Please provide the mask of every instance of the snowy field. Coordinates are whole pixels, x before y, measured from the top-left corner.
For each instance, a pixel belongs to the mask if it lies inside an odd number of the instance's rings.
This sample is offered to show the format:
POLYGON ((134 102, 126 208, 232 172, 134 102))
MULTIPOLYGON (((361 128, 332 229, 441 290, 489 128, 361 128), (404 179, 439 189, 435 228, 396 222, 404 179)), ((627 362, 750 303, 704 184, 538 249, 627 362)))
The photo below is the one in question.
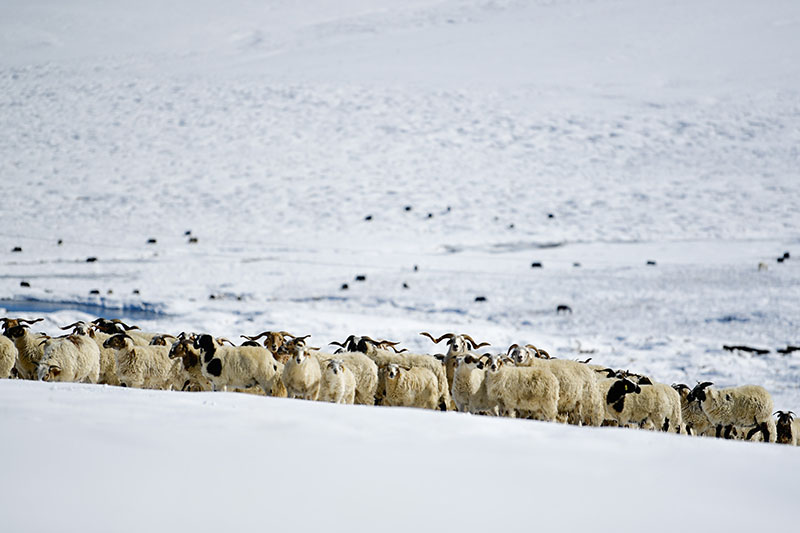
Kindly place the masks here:
MULTIPOLYGON (((4 0, 0 5, 0 243, 0 316, 46 317, 40 329, 55 334, 59 325, 98 316, 125 318, 147 330, 208 332, 233 338, 275 328, 306 335, 316 347, 354 333, 395 340, 414 351, 436 350, 419 332, 465 332, 503 352, 510 343, 531 342, 562 358, 579 358, 646 373, 665 383, 763 384, 779 409, 800 411, 800 351, 783 357, 776 349, 800 344, 800 7, 797 1, 691 0, 414 0, 163 2, 4 0), (762 356, 723 351, 725 343, 770 349, 762 356), (569 305, 572 314, 556 314, 556 305, 569 305)), ((687 524, 740 531, 759 526, 790 527, 800 456, 794 448, 397 409, 334 406, 233 394, 140 391, 98 386, 2 381, 0 390, 0 450, 7 459, 0 482, 0 510, 13 531, 218 529, 222 526, 405 530, 457 529, 606 529, 667 531, 687 524), (67 493, 45 511, 18 513, 53 493, 67 493)))

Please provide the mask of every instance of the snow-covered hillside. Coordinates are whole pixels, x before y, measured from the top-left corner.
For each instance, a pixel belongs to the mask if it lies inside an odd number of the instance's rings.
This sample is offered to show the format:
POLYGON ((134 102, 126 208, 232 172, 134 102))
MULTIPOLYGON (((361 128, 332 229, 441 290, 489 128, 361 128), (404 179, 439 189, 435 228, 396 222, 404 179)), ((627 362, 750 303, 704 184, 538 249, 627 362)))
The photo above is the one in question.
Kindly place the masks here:
MULTIPOLYGON (((800 4, 794 1, 630 0, 445 0, 157 2, 5 0, 0 5, 0 178, 5 200, 0 211, 0 316, 44 316, 43 330, 94 316, 123 317, 154 331, 206 331, 232 338, 273 328, 311 334, 316 347, 356 332, 396 340, 414 350, 434 351, 419 332, 464 331, 502 351, 513 342, 533 342, 561 358, 581 358, 648 373, 665 382, 757 383, 771 391, 777 409, 800 409, 800 352, 783 357, 774 350, 800 342, 800 213, 800 4), (726 351, 722 344, 745 344, 772 350, 764 357, 726 351), (573 314, 555 314, 559 304, 570 305, 573 314)), ((371 503, 370 527, 383 522, 388 499, 419 511, 386 525, 386 529, 407 530, 423 515, 477 529, 489 520, 488 507, 463 517, 458 507, 494 494, 512 530, 538 523, 516 497, 540 503, 541 525, 572 527, 631 518, 617 500, 633 493, 660 530, 688 523, 756 525, 786 502, 793 449, 430 413, 326 406, 227 394, 197 395, 124 391, 113 388, 0 382, 2 443, 6 456, 47 456, 51 440, 67 443, 82 460, 15 462, 0 489, 7 496, 18 482, 40 492, 42 479, 66 490, 73 486, 107 503, 105 521, 122 515, 118 501, 149 490, 179 507, 157 506, 164 521, 116 524, 130 528, 213 525, 179 509, 205 480, 216 481, 225 502, 240 510, 236 525, 267 524, 251 511, 293 501, 307 487, 316 510, 332 512, 350 502, 337 480, 371 503), (315 484, 285 480, 290 464, 258 459, 312 452, 315 484), (208 472, 192 466, 234 449, 230 459, 208 472), (431 475, 432 465, 443 466, 418 495, 413 475, 431 475), (657 501, 641 488, 655 478, 666 483, 657 501), (386 476, 399 458, 404 476, 396 486, 386 476), (721 491, 707 514, 702 503, 706 491, 721 491), (102 463, 81 466, 97 444, 102 463), (572 509, 602 493, 586 514, 572 509), (432 449, 437 457, 414 463, 419 451, 432 449), (749 482, 763 489, 738 492, 735 485, 749 482), (120 465, 111 460, 120 448, 130 459, 120 465), (462 472, 468 459, 482 467, 462 472)), ((2 497, 2 511, 31 503, 2 497)), ((326 520, 320 512, 300 530, 326 520)), ((41 516, 35 530, 54 524, 41 516)))

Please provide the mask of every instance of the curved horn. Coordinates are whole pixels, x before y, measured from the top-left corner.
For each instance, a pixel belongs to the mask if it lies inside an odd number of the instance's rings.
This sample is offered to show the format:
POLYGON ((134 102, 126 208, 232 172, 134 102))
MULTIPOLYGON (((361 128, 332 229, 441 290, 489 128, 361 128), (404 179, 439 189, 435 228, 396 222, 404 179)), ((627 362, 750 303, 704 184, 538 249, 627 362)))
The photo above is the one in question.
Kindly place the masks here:
POLYGON ((81 320, 67 326, 61 327, 58 329, 65 330, 71 329, 73 328, 79 324, 83 323, 81 320))
POLYGON ((215 340, 221 345, 222 345, 226 342, 230 344, 231 346, 235 346, 235 344, 233 342, 226 338, 222 337, 219 337, 215 340))
POLYGON ((462 334, 462 337, 469 341, 472 345, 474 350, 475 349, 485 346, 489 346, 491 344, 487 342, 477 343, 467 334, 462 334))
POLYGON ((549 359, 553 358, 549 355, 549 353, 544 350, 538 349, 536 349, 538 354, 542 355, 544 359, 549 359))
POLYGON ((345 346, 345 343, 340 343, 336 341, 333 341, 328 344, 330 345, 338 346, 342 348, 346 347, 345 346))
POLYGON ((271 332, 269 331, 265 331, 260 333, 256 336, 252 336, 241 335, 242 338, 245 338, 252 341, 256 341, 262 337, 271 334, 271 332))
POLYGON ((396 353, 402 353, 408 351, 406 348, 403 348, 399 350, 393 345, 390 345, 390 348, 396 353))
POLYGON ((386 340, 382 340, 377 343, 383 347, 389 346, 393 346, 392 347, 397 345, 401 343, 399 342, 394 342, 386 340))
POLYGON ((516 344, 512 344, 508 349, 506 355, 509 355, 513 349, 518 348, 519 348, 519 345, 515 343, 516 344))
POLYGON ((704 383, 700 383, 694 388, 699 389, 703 389, 712 385, 713 385, 713 382, 702 382, 704 383))
POLYGON ((437 344, 446 338, 451 338, 455 335, 452 333, 448 333, 443 335, 437 339, 433 337, 430 333, 426 332, 421 332, 420 335, 425 336, 426 336, 432 340, 435 344, 437 344))
POLYGON ((32 320, 24 319, 20 318, 16 320, 21 323, 24 322, 28 324, 33 324, 41 321, 45 319, 44 318, 40 318, 32 320))

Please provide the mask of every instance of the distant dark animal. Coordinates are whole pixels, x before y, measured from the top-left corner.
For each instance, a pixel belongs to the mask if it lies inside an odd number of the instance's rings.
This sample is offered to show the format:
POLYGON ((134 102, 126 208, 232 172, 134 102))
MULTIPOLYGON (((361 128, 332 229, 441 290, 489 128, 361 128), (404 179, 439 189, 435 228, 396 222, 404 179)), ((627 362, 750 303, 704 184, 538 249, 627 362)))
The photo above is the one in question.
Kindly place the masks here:
POLYGON ((556 307, 557 314, 564 313, 568 313, 572 314, 572 308, 567 305, 561 304, 556 307))
POLYGON ((95 295, 99 295, 100 293, 101 292, 97 289, 92 289, 91 291, 90 289, 90 294, 95 295))
POLYGON ((155 244, 157 243, 157 239, 153 238, 149 238, 147 241, 147 244, 155 244))
POLYGON ((412 206, 408 205, 404 207, 404 210, 407 211, 407 212, 412 210, 412 206))
POLYGON ((59 246, 61 246, 63 244, 63 240, 62 239, 58 239, 57 244, 59 246))
POLYGON ((790 259, 790 253, 787 251, 785 251, 783 255, 783 257, 786 261, 786 259, 790 259))
POLYGON ((22 252, 22 248, 18 246, 17 246, 12 249, 12 252, 22 252))
POLYGON ((785 259, 784 257, 779 257, 776 259, 778 263, 783 263, 785 259))
POLYGON ((483 296, 477 296, 476 298, 475 296, 475 301, 478 302, 483 302, 487 301, 487 298, 483 296))
POLYGON ((198 238, 193 236, 189 238, 188 243, 190 244, 194 244, 198 243, 198 238))
POLYGON ((409 289, 409 286, 405 281, 402 286, 403 286, 404 289, 409 289))
POLYGON ((789 345, 785 348, 776 350, 777 352, 783 355, 787 355, 795 351, 800 351, 800 347, 796 346, 789 345))
POLYGON ((554 218, 554 214, 552 213, 548 213, 547 217, 550 219, 553 219, 554 218))
POLYGON ((355 281, 366 281, 366 275, 362 275, 364 274, 360 275, 356 275, 355 277, 355 281))
POLYGON ((723 345, 723 349, 731 352, 736 351, 740 351, 749 353, 753 353, 757 355, 762 355, 770 353, 770 350, 762 349, 755 348, 743 345, 723 345))
POLYGON ((427 216, 428 219, 434 218, 432 217, 434 216, 433 213, 428 213, 427 216))
POLYGON ((349 285, 346 283, 345 283, 341 285, 340 290, 345 290, 349 289, 349 285))
POLYGON ((98 260, 97 257, 95 257, 91 256, 93 257, 88 257, 86 260, 86 262, 90 263, 95 262, 98 260))
POLYGON ((541 262, 532 262, 531 264, 531 268, 543 268, 543 266, 541 262))
POLYGON ((656 266, 656 261, 652 260, 649 260, 645 263, 649 266, 656 266))
POLYGON ((21 287, 30 287, 30 283, 26 281, 21 281, 20 284, 21 287))
POLYGON ((368 215, 363 219, 366 221, 371 221, 373 219, 372 215, 368 215))

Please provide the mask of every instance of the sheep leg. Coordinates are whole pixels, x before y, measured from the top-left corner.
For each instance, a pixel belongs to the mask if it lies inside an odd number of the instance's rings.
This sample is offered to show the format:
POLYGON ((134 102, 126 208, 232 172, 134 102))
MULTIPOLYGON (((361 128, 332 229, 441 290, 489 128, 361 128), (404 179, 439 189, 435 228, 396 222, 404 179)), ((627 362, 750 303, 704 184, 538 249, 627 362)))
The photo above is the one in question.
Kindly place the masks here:
POLYGON ((731 433, 733 430, 733 424, 726 426, 724 436, 725 439, 731 439, 731 433))
POLYGON ((665 418, 665 419, 664 423, 662 427, 662 431, 667 432, 669 431, 670 423, 670 422, 669 418, 665 418))
POLYGON ((724 427, 720 424, 719 423, 716 427, 716 438, 720 438, 722 433, 722 428, 724 427))
POLYGON ((768 426, 766 422, 764 422, 760 424, 760 428, 756 428, 761 430, 763 436, 763 440, 766 444, 770 442, 770 432, 768 426))

